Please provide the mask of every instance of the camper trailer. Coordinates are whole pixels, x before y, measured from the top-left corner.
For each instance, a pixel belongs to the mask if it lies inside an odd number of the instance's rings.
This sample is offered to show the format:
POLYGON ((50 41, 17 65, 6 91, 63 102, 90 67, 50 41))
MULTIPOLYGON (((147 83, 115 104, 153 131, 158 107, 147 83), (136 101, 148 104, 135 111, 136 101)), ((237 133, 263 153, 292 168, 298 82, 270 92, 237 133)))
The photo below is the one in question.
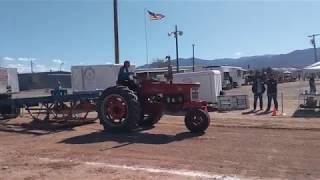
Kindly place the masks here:
POLYGON ((202 68, 209 70, 216 70, 220 71, 221 75, 222 87, 224 89, 230 89, 235 87, 239 87, 243 84, 245 83, 245 74, 246 70, 240 67, 232 66, 207 66, 202 68))
POLYGON ((217 104, 219 95, 222 90, 221 75, 219 71, 215 70, 207 70, 209 71, 191 72, 173 74, 173 82, 179 83, 200 83, 199 94, 199 98, 206 101, 210 103, 217 104))

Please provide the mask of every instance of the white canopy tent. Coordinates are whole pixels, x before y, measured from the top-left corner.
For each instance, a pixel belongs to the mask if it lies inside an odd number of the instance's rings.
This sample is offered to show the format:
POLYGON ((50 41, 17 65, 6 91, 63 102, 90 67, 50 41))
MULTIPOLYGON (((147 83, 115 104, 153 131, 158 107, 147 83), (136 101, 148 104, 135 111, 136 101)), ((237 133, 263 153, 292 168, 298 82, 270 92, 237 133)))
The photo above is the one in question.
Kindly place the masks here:
POLYGON ((309 73, 315 73, 320 72, 320 62, 316 62, 316 63, 310 65, 305 67, 304 69, 303 67, 303 70, 304 74, 309 73))
POLYGON ((292 74, 292 72, 288 71, 284 71, 283 74, 292 74))

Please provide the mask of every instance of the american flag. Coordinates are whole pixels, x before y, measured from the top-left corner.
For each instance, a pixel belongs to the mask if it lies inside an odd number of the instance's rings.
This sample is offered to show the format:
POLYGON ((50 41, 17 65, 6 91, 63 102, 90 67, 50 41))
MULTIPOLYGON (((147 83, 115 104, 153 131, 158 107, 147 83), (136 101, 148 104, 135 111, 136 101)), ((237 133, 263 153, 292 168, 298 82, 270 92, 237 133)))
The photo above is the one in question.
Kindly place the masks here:
POLYGON ((156 13, 149 11, 148 12, 150 19, 151 20, 160 20, 164 18, 165 16, 162 14, 156 13))

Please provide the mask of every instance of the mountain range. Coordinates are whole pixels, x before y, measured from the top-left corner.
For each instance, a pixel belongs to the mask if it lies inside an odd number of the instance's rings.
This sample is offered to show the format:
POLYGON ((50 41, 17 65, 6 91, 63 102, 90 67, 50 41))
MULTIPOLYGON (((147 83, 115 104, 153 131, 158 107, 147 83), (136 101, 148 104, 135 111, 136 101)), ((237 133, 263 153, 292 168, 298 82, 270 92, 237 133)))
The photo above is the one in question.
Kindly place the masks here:
MULTIPOLYGON (((248 68, 248 65, 252 69, 256 69, 269 67, 273 68, 288 67, 302 68, 315 62, 314 55, 314 49, 310 48, 311 49, 296 50, 286 54, 268 55, 250 56, 246 57, 234 58, 228 58, 209 60, 201 59, 199 58, 195 58, 195 64, 198 65, 208 66, 213 65, 222 65, 239 66, 244 68, 248 68)), ((165 62, 161 61, 157 61, 150 64, 144 65, 138 68, 152 68, 161 67, 165 66, 165 62)), ((192 58, 179 58, 179 66, 192 66, 192 58)), ((175 66, 176 61, 172 59, 172 62, 175 66)), ((319 51, 320 47, 316 50, 319 51)))

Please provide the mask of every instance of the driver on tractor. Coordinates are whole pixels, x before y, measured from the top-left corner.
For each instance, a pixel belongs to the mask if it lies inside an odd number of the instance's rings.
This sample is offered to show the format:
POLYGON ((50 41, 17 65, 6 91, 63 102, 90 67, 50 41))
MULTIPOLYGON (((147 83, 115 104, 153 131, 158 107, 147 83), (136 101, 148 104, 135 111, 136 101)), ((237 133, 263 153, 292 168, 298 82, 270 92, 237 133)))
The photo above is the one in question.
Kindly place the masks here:
POLYGON ((130 63, 130 61, 126 60, 123 65, 120 69, 118 75, 117 85, 127 86, 130 89, 134 91, 138 90, 137 89, 137 86, 135 82, 129 77, 132 76, 132 78, 134 73, 129 71, 130 63))

